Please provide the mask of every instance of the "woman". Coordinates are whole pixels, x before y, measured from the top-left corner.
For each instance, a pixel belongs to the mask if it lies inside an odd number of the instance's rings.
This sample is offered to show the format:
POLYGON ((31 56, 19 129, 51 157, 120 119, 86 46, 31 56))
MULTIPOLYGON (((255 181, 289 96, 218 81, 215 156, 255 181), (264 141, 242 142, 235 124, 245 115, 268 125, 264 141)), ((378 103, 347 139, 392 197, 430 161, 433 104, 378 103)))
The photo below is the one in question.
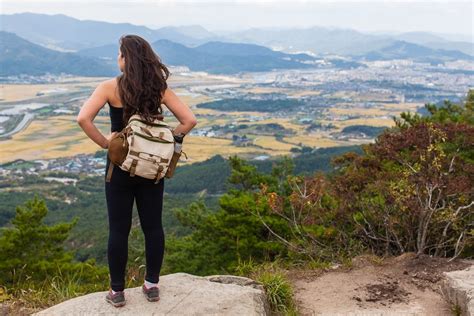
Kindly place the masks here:
MULTIPOLYGON (((178 120, 179 124, 172 130, 177 142, 182 142, 183 137, 196 125, 196 118, 189 108, 184 104, 168 86, 166 81, 171 74, 147 41, 137 35, 127 35, 120 38, 117 62, 122 74, 117 77, 100 83, 90 97, 83 105, 77 118, 78 123, 90 139, 106 150, 112 136, 123 128, 131 115, 138 113, 146 120, 162 117, 161 104, 165 104, 178 120), (111 134, 104 136, 93 123, 94 118, 106 102, 110 106, 111 134)), ((105 183, 105 188, 109 225, 109 234, 107 254, 110 274, 110 288, 105 300, 117 307, 125 305, 124 289, 125 285, 125 272, 128 255, 128 237, 131 226, 133 204, 135 199, 141 225, 145 238, 146 264, 146 274, 142 288, 147 300, 152 301, 159 301, 159 276, 164 254, 164 234, 162 224, 162 216, 164 177, 156 185, 153 179, 148 179, 138 176, 130 177, 129 173, 114 165, 111 181, 105 183)), ((106 172, 111 162, 107 157, 106 172)))

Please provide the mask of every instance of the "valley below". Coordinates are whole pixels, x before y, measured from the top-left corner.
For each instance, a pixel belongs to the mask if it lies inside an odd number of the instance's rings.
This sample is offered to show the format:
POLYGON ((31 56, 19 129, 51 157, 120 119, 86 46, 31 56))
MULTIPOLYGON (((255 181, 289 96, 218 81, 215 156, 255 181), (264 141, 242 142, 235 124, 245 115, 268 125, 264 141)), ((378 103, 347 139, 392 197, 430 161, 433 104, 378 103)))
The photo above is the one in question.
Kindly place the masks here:
MULTIPOLYGON (((173 68, 169 84, 177 94, 194 112, 199 123, 186 138, 185 149, 189 159, 182 164, 204 161, 217 153, 224 156, 237 155, 247 159, 263 159, 296 153, 304 147, 316 148, 355 145, 371 142, 383 129, 394 125, 393 117, 403 112, 416 112, 423 108, 424 103, 459 98, 467 91, 471 77, 454 73, 438 72, 428 76, 429 66, 398 61, 368 63, 366 68, 346 69, 280 70, 258 73, 241 73, 237 75, 211 75, 204 72, 193 72, 179 67, 173 68)), ((2 149, 0 164, 17 160, 34 161, 41 160, 43 165, 51 160, 80 155, 92 155, 101 149, 85 135, 75 120, 80 108, 100 82, 109 78, 103 77, 50 76, 39 78, 25 78, 22 83, 2 83, 0 109, 0 145, 2 149)), ((95 119, 96 126, 106 135, 111 130, 107 103, 95 119)), ((178 123, 164 105, 165 119, 172 126, 178 123)))

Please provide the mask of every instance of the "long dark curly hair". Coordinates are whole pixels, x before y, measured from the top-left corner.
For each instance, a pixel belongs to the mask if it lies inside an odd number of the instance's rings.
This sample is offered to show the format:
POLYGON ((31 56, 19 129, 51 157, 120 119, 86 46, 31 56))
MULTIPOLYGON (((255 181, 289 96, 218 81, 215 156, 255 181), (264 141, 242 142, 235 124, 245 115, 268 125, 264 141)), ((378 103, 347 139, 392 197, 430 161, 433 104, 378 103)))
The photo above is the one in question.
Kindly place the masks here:
POLYGON ((117 77, 117 84, 123 108, 123 121, 125 125, 133 114, 138 114, 147 121, 150 122, 157 118, 163 119, 161 103, 164 93, 168 86, 166 81, 171 73, 168 69, 162 62, 160 58, 153 50, 151 46, 146 40, 139 36, 135 35, 122 35, 119 40, 121 54, 125 59, 123 73, 117 77))

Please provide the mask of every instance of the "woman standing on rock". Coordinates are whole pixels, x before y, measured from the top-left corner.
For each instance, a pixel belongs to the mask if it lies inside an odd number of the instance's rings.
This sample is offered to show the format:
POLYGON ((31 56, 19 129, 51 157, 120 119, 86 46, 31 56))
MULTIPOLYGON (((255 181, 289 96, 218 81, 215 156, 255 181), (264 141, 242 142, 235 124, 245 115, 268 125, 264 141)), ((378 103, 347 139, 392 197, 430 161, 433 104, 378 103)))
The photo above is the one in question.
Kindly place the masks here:
MULTIPOLYGON (((90 139, 106 150, 109 142, 115 133, 121 131, 133 114, 140 113, 141 116, 153 119, 162 117, 162 103, 178 118, 179 123, 173 130, 176 142, 182 143, 183 138, 196 124, 196 118, 188 106, 184 104, 168 86, 166 81, 170 73, 147 41, 137 35, 127 35, 120 38, 117 62, 122 74, 117 77, 100 83, 90 97, 84 104, 77 118, 78 123, 90 139), (104 136, 93 123, 94 118, 105 103, 109 103, 111 123, 111 134, 104 136)), ((131 227, 133 204, 136 201, 140 222, 145 238, 146 264, 146 274, 142 289, 148 301, 159 301, 158 281, 163 260, 165 240, 162 224, 162 215, 164 184, 164 177, 156 185, 154 180, 138 176, 130 177, 129 173, 114 165, 110 182, 105 182, 105 188, 109 225, 109 233, 107 254, 110 276, 110 288, 105 300, 117 307, 125 305, 124 289, 125 285, 125 273, 128 256, 128 238, 131 227)), ((107 156, 106 172, 111 163, 107 156)))

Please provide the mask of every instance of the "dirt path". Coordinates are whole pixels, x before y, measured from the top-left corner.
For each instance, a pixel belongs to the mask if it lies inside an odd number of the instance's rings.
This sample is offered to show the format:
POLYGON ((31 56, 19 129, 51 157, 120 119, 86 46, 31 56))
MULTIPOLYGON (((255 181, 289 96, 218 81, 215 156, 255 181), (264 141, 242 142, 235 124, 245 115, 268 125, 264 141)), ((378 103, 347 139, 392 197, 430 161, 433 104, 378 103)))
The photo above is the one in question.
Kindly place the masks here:
POLYGON ((301 315, 362 315, 366 316, 379 315, 433 315, 453 315, 450 305, 442 298, 439 288, 442 276, 442 272, 462 269, 473 263, 465 261, 455 261, 448 263, 446 259, 432 258, 425 256, 417 258, 412 254, 406 254, 399 257, 387 259, 382 262, 375 262, 368 257, 360 257, 354 260, 352 269, 339 268, 331 271, 291 271, 288 276, 294 287, 296 302, 301 315))

